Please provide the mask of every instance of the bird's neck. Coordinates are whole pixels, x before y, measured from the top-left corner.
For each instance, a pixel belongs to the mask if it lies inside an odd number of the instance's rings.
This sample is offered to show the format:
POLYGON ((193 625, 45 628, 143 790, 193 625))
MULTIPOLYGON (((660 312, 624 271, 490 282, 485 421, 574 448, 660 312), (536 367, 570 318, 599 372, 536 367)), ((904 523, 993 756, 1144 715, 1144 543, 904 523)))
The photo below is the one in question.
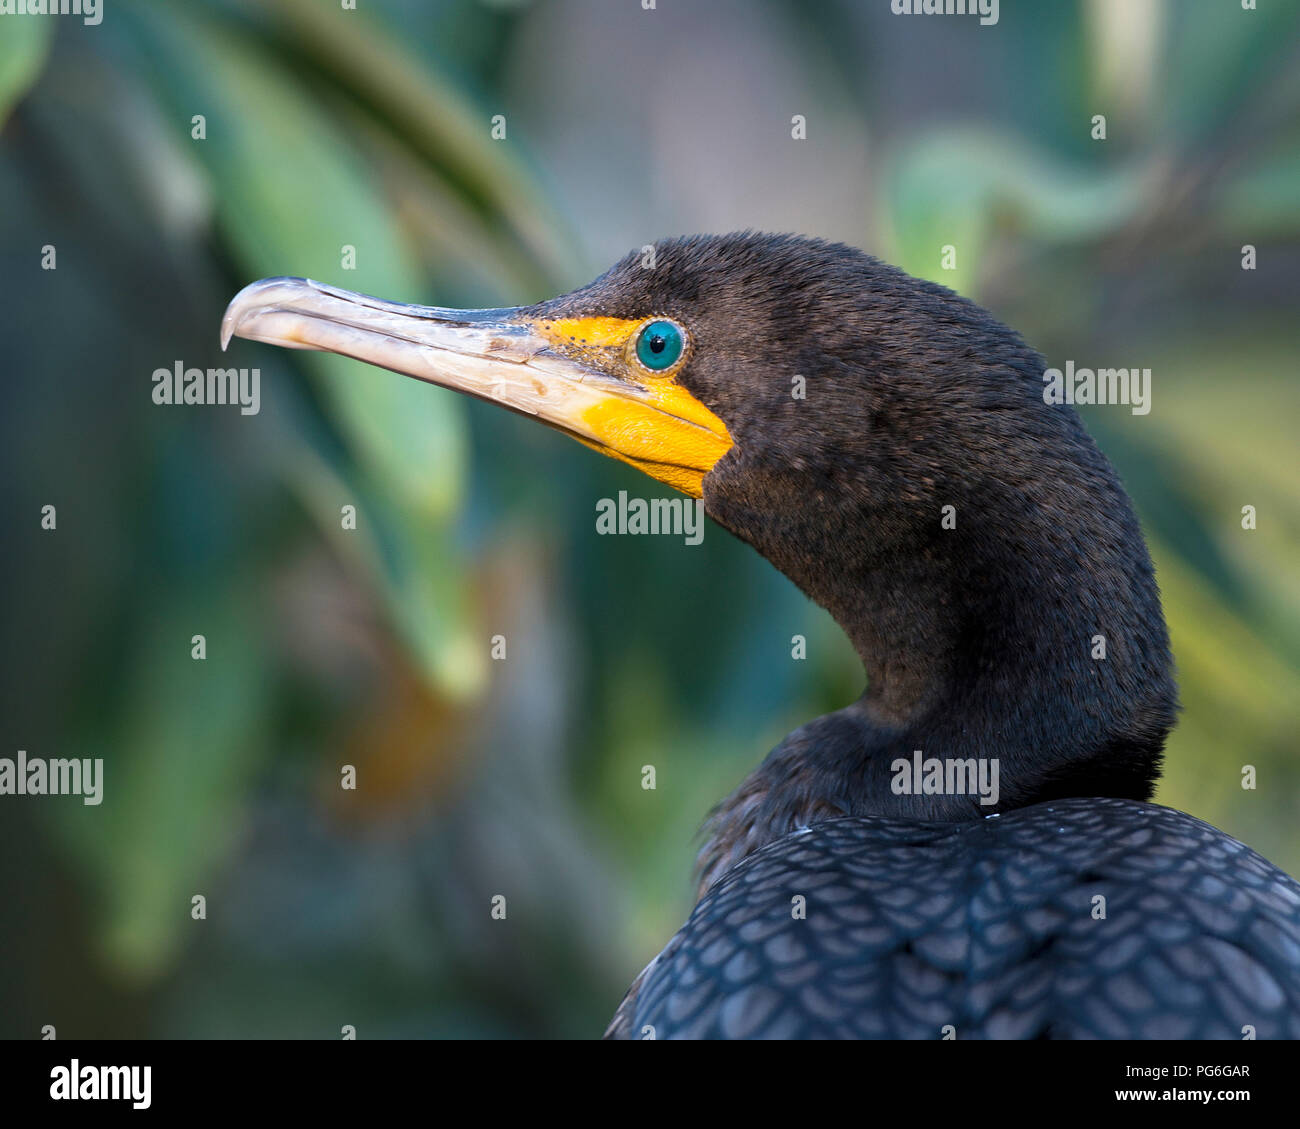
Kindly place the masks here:
POLYGON ((1012 518, 991 499, 959 507, 957 528, 945 528, 936 508, 935 520, 892 532, 887 519, 815 523, 765 542, 771 527, 758 524, 740 533, 836 618, 861 656, 868 683, 862 698, 791 733, 710 817, 701 861, 705 887, 756 847, 823 819, 857 815, 881 815, 920 820, 965 820, 1053 798, 1096 795, 1148 799, 1175 708, 1167 638, 1149 559, 1126 497, 1108 477, 1104 510, 1072 515, 1073 528, 1062 529, 1063 513, 1057 506, 1027 507, 1012 518))

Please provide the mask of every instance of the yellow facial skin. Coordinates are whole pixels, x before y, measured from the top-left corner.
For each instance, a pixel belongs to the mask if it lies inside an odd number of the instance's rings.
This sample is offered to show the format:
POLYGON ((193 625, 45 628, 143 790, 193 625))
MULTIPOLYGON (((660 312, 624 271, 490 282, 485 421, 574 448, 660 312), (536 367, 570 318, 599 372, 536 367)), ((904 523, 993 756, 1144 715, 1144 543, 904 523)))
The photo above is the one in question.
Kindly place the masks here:
POLYGON ((555 351, 576 358, 644 391, 643 397, 635 399, 612 396, 586 409, 582 419, 599 441, 580 440, 589 447, 634 466, 654 478, 690 496, 701 498, 703 478, 734 443, 724 423, 675 379, 691 354, 689 341, 676 365, 659 372, 649 370, 636 358, 635 347, 638 331, 653 318, 627 319, 596 317, 555 319, 530 323, 530 328, 549 343, 555 351))

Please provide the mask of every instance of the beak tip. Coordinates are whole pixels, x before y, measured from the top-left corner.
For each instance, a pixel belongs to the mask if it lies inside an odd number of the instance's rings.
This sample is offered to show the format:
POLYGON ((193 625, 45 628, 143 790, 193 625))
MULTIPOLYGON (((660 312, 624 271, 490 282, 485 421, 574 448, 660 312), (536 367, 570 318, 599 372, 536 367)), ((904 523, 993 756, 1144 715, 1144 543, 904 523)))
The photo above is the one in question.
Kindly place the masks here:
POLYGON ((221 350, 225 352, 233 336, 243 336, 239 329, 251 319, 255 321, 258 314, 274 309, 278 300, 283 300, 287 291, 293 297, 305 289, 314 289, 318 285, 309 280, 291 277, 274 277, 253 282, 238 292, 230 302, 223 317, 220 334, 221 350))
POLYGON ((242 318, 242 311, 238 309, 239 303, 238 295, 229 305, 223 317, 220 330, 220 342, 222 353, 226 351, 233 336, 235 336, 242 318))
POLYGON ((220 341, 222 353, 226 351, 232 338, 237 335, 240 324, 243 320, 248 307, 246 299, 247 288, 234 297, 229 304, 223 316, 220 329, 220 341))

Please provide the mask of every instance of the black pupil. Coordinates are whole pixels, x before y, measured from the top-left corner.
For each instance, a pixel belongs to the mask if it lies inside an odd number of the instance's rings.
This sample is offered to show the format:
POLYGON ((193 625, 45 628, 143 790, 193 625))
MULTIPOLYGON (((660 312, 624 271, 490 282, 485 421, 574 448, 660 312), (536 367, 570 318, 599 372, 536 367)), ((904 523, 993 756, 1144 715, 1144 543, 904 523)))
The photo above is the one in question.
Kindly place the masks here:
POLYGON ((650 338, 648 343, 651 352, 656 354, 660 353, 665 349, 667 342, 665 337, 661 334, 653 334, 650 338))

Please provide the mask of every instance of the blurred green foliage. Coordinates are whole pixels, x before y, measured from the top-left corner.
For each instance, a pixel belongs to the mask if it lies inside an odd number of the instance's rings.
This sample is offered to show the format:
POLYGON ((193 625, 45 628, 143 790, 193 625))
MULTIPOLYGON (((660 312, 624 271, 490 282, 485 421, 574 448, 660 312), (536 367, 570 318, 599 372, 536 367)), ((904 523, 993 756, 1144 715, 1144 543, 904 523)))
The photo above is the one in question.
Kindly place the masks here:
POLYGON ((861 669, 834 625, 761 560, 714 528, 701 546, 594 535, 594 500, 654 485, 529 423, 335 357, 233 344, 230 363, 262 368, 260 416, 156 408, 148 398, 155 367, 219 365, 219 316, 237 288, 262 275, 301 274, 388 297, 453 305, 522 304, 582 283, 628 247, 683 230, 759 225, 841 237, 980 300, 1037 345, 1052 362, 1137 364, 1156 373, 1149 417, 1095 408, 1086 420, 1127 481, 1149 532, 1179 664, 1184 708, 1158 799, 1210 820, 1300 873, 1300 765, 1295 758, 1300 609, 1295 308, 1300 279, 1300 148, 1294 7, 1085 3, 1003 9, 997 28, 890 18, 887 5, 770 3, 642 13, 636 4, 375 0, 352 13, 333 3, 115 0, 102 25, 8 18, 0 30, 0 339, 14 405, 3 419, 10 606, 4 633, 6 746, 36 755, 105 757, 106 802, 8 806, 0 832, 4 1034, 179 1035, 400 1035, 591 1035, 689 907, 691 839, 703 815, 786 731, 860 693, 861 669), (357 764, 364 787, 339 797, 342 763, 357 764), (58 534, 42 534, 31 515, 57 504, 58 534), (658 20, 653 53, 635 47, 644 18, 658 20), (811 122, 805 149, 788 137, 794 112, 811 122), (495 893, 510 898, 509 926, 487 916, 495 893), (509 662, 489 663, 488 639, 509 638, 509 662), (809 661, 788 660, 794 633, 809 637, 809 661), (690 100, 691 118, 663 118, 674 96, 690 100), (1243 244, 1258 244, 1259 270, 1240 270, 1243 244), (209 659, 190 661, 193 634, 207 635, 209 659), (58 271, 38 269, 44 244, 57 247, 58 271), (1089 136, 1094 113, 1107 114, 1107 141, 1089 136), (357 506, 357 530, 340 529, 341 506, 357 506), (640 789, 644 764, 657 766, 658 790, 640 789), (196 893, 209 901, 206 923, 189 916, 196 893), (1245 764, 1258 767, 1258 790, 1240 788, 1245 764), (506 142, 490 136, 495 113, 510 122, 506 142), (1258 530, 1241 529, 1245 504, 1258 507, 1258 530))

